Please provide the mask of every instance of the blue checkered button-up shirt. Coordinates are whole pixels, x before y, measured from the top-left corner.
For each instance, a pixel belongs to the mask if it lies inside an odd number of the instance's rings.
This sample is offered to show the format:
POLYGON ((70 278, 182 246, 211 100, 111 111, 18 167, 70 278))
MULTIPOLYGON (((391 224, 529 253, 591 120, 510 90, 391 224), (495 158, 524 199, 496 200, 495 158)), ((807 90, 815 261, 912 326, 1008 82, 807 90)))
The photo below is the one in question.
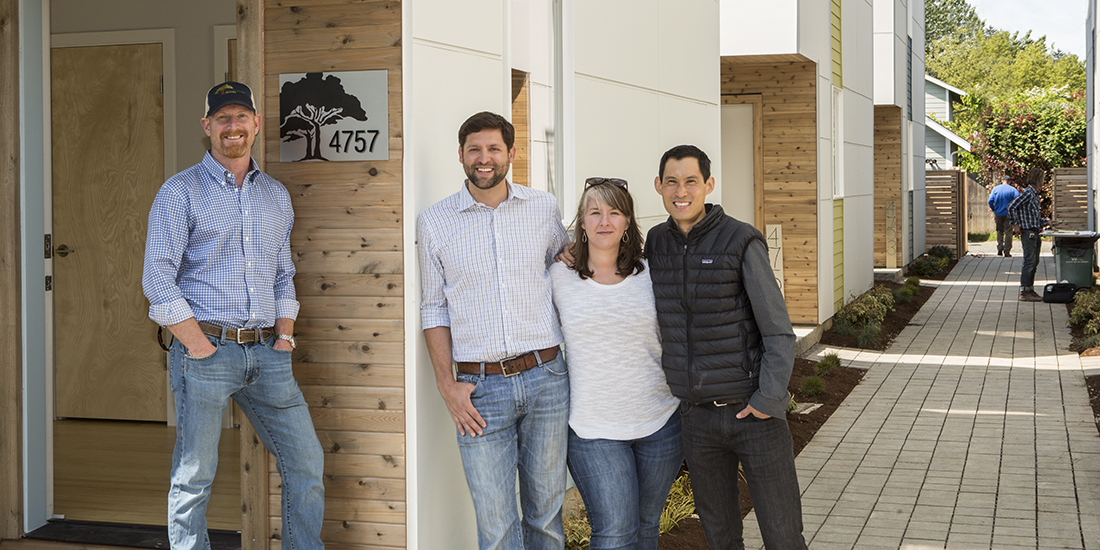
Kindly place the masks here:
POLYGON ((150 302, 149 317, 160 325, 176 324, 190 318, 232 328, 271 327, 277 318, 295 319, 299 308, 293 283, 295 271, 290 252, 289 237, 294 218, 289 194, 281 183, 260 171, 253 160, 241 188, 235 184, 233 175, 207 152, 203 161, 174 176, 163 184, 151 208, 144 261, 143 289, 150 302))
POLYGON ((418 218, 417 233, 422 285, 422 328, 450 327, 453 359, 460 362, 494 362, 516 355, 562 344, 561 330, 551 297, 551 285, 548 267, 567 239, 556 200, 550 194, 508 183, 509 197, 494 209, 476 202, 464 185, 460 191, 427 208, 418 218))
POLYGON ((1043 227, 1048 223, 1046 219, 1041 217, 1040 202, 1040 198, 1036 190, 1032 186, 1028 186, 1009 205, 1007 209, 1010 223, 1024 229, 1039 229, 1043 227))

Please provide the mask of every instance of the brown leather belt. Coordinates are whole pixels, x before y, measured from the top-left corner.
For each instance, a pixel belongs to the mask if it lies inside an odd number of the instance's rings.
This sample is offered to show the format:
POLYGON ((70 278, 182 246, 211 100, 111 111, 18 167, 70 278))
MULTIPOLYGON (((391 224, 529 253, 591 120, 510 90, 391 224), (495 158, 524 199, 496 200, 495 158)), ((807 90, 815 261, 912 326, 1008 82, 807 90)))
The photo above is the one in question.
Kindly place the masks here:
MULTIPOLYGON (((239 344, 248 343, 256 343, 261 342, 269 338, 273 335, 273 327, 268 328, 246 329, 239 329, 225 328, 225 338, 231 341, 235 341, 239 344)), ((222 336, 223 327, 205 322, 197 322, 200 328, 204 334, 221 338, 222 336)))
MULTIPOLYGON (((506 377, 512 376, 536 366, 541 363, 545 363, 554 360, 557 356, 559 347, 554 347, 530 352, 494 363, 484 363, 485 374, 502 374, 506 377)), ((465 374, 480 374, 482 363, 458 362, 457 367, 458 372, 465 374)))

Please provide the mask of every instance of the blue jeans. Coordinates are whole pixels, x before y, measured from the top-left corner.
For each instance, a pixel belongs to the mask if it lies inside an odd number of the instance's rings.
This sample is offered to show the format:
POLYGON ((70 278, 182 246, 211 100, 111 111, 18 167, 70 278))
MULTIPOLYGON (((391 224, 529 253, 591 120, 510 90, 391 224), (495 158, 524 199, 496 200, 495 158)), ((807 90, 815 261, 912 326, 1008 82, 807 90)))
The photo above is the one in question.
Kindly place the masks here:
POLYGON ((566 364, 560 352, 558 358, 513 376, 457 374, 458 381, 476 385, 470 399, 487 425, 482 436, 458 435, 459 448, 476 515, 479 549, 484 550, 561 550, 564 545, 561 511, 566 485, 566 453, 568 425, 569 387, 566 364), (522 523, 516 507, 516 482, 518 473, 522 523))
POLYGON ((774 417, 763 420, 750 416, 737 420, 736 415, 745 405, 715 406, 711 404, 689 405, 681 405, 683 444, 697 509, 708 545, 713 550, 744 549, 738 485, 738 464, 742 466, 765 546, 769 550, 805 549, 799 488, 796 476, 791 435, 785 418, 774 417))
POLYGON ((570 429, 568 456, 569 469, 585 504, 589 521, 592 527, 590 550, 624 549, 629 550, 657 550, 660 518, 670 489, 683 461, 681 446, 681 430, 679 414, 674 412, 665 425, 653 434, 634 440, 583 439, 570 429))
POLYGON ((1039 229, 1027 229, 1021 228, 1021 234, 1020 238, 1023 251, 1023 267, 1021 273, 1021 291, 1033 290, 1034 279, 1039 259, 1041 240, 1040 241, 1039 229))
POLYGON ((292 373, 291 353, 273 349, 274 338, 262 343, 238 344, 234 341, 207 337, 217 349, 212 355, 197 359, 190 357, 181 342, 176 341, 170 353, 170 382, 175 401, 177 426, 168 507, 168 526, 172 550, 210 550, 206 519, 206 508, 217 465, 223 413, 229 396, 238 403, 267 449, 274 454, 278 471, 282 478, 282 547, 286 550, 319 550, 323 548, 320 538, 324 508, 323 465, 324 456, 305 401, 292 373))

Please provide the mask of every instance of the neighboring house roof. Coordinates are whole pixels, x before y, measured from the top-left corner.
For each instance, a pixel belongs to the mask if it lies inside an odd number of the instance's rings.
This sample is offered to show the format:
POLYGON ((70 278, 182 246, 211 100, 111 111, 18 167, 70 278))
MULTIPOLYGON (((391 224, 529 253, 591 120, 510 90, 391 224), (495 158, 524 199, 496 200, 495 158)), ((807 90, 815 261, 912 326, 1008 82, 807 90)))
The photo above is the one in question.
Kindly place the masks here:
POLYGON ((927 74, 925 74, 925 80, 941 87, 961 96, 969 95, 966 92, 956 87, 950 85, 938 79, 927 74))
POLYGON ((968 152, 971 152, 971 146, 969 142, 960 136, 956 134, 931 118, 926 116, 926 128, 933 131, 949 140, 968 152))

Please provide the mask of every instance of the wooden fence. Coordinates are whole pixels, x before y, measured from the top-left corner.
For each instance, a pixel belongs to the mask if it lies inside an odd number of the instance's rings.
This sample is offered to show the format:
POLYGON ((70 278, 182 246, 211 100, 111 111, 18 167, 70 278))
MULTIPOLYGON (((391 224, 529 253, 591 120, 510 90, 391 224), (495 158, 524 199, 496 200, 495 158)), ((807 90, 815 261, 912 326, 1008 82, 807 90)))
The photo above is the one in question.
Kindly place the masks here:
POLYGON ((953 251, 958 258, 967 253, 967 201, 965 172, 954 170, 927 170, 926 175, 926 246, 930 248, 937 245, 944 245, 953 251))
POLYGON ((1086 168, 1057 168, 1053 170, 1052 213, 1052 220, 1064 222, 1056 227, 1060 230, 1072 230, 1085 231, 1089 229, 1088 214, 1088 184, 1086 168))

